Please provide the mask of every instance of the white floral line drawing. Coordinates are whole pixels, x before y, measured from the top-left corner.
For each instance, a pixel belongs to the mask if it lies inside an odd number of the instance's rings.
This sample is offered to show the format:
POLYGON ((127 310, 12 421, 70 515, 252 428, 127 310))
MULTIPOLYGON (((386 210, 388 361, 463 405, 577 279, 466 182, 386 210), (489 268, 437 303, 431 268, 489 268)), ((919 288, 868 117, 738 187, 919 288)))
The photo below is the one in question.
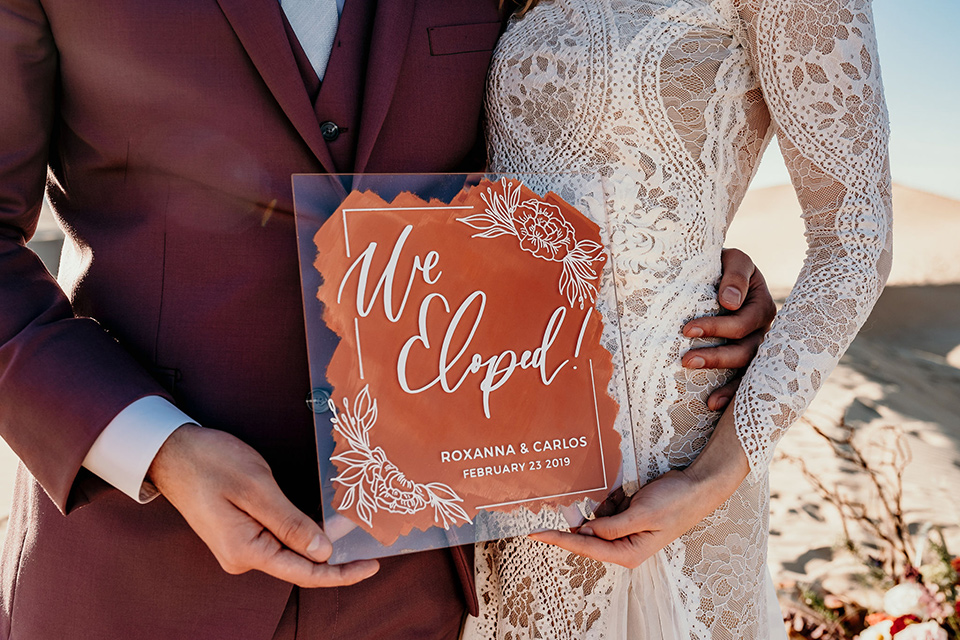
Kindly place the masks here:
POLYGON ((429 507, 434 509, 434 522, 447 529, 458 520, 473 523, 459 503, 464 501, 448 485, 441 483, 420 484, 409 480, 397 466, 388 460, 382 447, 371 447, 369 433, 377 418, 377 401, 371 398, 368 385, 358 394, 351 412, 347 397, 343 399, 344 410, 339 414, 332 400, 328 402, 332 415, 333 429, 348 441, 349 450, 331 457, 331 461, 342 463, 345 467, 332 481, 348 488, 337 510, 344 511, 356 505, 356 512, 367 526, 372 526, 372 516, 381 509, 396 514, 413 515, 429 507))
POLYGON ((489 187, 480 196, 487 206, 486 211, 456 220, 480 231, 471 237, 492 238, 504 235, 514 235, 519 241, 522 249, 541 259, 562 263, 563 269, 559 284, 559 292, 566 297, 572 308, 577 301, 582 310, 586 302, 593 306, 598 290, 593 282, 598 278, 593 263, 599 259, 603 246, 592 240, 576 240, 574 227, 563 216, 559 207, 534 199, 520 201, 521 186, 503 178, 499 182, 502 187, 502 193, 489 187))

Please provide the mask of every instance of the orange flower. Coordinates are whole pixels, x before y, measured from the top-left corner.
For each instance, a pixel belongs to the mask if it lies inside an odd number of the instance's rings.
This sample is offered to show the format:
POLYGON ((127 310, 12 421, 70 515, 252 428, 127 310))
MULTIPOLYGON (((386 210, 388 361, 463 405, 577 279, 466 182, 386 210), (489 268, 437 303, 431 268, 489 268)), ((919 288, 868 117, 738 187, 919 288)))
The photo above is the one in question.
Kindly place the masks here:
POLYGON ((875 612, 867 615, 865 619, 867 626, 873 626, 887 620, 892 620, 895 618, 888 614, 880 612, 875 612))

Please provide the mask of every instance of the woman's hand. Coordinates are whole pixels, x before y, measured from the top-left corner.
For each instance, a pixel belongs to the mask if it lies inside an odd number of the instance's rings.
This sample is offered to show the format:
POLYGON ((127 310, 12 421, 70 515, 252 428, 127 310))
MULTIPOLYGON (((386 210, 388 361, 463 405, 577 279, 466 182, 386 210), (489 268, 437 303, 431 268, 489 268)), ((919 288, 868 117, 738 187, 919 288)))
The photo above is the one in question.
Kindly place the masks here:
POLYGON ((597 518, 581 527, 577 533, 548 531, 531 534, 531 538, 566 549, 577 554, 631 568, 636 567, 710 514, 734 493, 749 471, 749 464, 737 438, 732 409, 728 409, 723 415, 707 445, 693 464, 685 470, 673 470, 641 488, 630 500, 626 509, 615 515, 597 518))

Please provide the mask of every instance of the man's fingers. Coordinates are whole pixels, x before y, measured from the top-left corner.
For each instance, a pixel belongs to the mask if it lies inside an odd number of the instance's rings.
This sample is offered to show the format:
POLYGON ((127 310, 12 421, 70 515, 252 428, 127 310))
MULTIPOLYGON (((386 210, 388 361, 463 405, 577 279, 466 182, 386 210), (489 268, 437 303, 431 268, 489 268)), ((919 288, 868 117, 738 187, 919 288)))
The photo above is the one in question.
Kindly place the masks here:
POLYGON ((364 560, 342 565, 316 564, 287 549, 282 549, 265 561, 263 567, 257 569, 273 576, 304 588, 313 588, 347 586, 360 582, 376 574, 379 569, 379 563, 374 560, 364 560))
POLYGON ((752 262, 747 255, 733 249, 724 251, 724 271, 719 288, 719 296, 722 306, 734 312, 729 314, 695 319, 687 323, 683 329, 683 334, 688 338, 709 337, 718 337, 728 339, 739 339, 761 329, 768 329, 776 313, 776 308, 761 272, 753 266, 752 262), (725 298, 726 289, 739 287, 743 285, 743 275, 750 273, 744 296, 735 306, 730 304, 729 292, 725 298))
POLYGON ((362 561, 336 566, 325 564, 332 551, 332 546, 318 525, 289 501, 277 484, 267 464, 257 452, 233 436, 218 430, 180 427, 164 444, 151 466, 151 477, 211 551, 225 571, 234 575, 256 570, 307 588, 350 585, 370 577, 379 570, 377 561, 362 561))
POLYGON ((721 254, 722 276, 718 287, 720 304, 728 310, 735 310, 739 308, 746 297, 750 287, 750 282, 755 270, 755 265, 747 254, 736 249, 724 249, 721 254))
POLYGON ((739 377, 713 391, 707 399, 707 407, 712 411, 720 411, 727 407, 733 398, 740 385, 743 377, 739 377))
POLYGON ((682 358, 681 362, 684 367, 694 369, 737 369, 747 367, 755 355, 765 335, 764 331, 758 330, 741 340, 718 346, 689 350, 682 358))
POLYGON ((286 546, 268 529, 245 514, 244 520, 233 527, 231 532, 233 536, 212 547, 218 560, 226 572, 233 574, 241 574, 251 570, 257 570, 282 580, 308 588, 338 586, 346 586, 360 581, 375 574, 379 568, 377 561, 364 561, 336 566, 314 562, 286 546))
POLYGON ((354 584, 372 576, 379 570, 379 563, 374 560, 366 560, 340 565, 330 565, 323 563, 316 563, 285 547, 268 531, 263 530, 260 540, 253 544, 252 568, 305 588, 344 586, 354 584))
POLYGON ((378 561, 370 559, 357 561, 341 565, 331 565, 325 564, 320 566, 314 565, 314 574, 320 574, 314 584, 319 587, 328 586, 347 586, 358 583, 371 577, 379 571, 380 566, 378 561))
POLYGON ((283 545, 304 557, 319 563, 326 562, 332 552, 332 546, 319 525, 298 509, 288 500, 270 476, 268 481, 257 483, 256 488, 247 494, 242 502, 249 502, 249 504, 240 503, 235 506, 248 513, 256 521, 262 524, 283 545))
POLYGON ((746 299, 746 304, 752 307, 757 307, 757 312, 761 318, 761 327, 768 328, 773 321, 777 311, 776 305, 765 281, 764 277, 759 269, 755 268, 751 277, 748 291, 746 299))
POLYGON ((717 337, 731 340, 740 339, 760 329, 766 330, 769 326, 772 314, 765 304, 759 301, 753 302, 752 299, 737 312, 732 314, 700 317, 689 322, 683 327, 683 334, 688 337, 717 337))

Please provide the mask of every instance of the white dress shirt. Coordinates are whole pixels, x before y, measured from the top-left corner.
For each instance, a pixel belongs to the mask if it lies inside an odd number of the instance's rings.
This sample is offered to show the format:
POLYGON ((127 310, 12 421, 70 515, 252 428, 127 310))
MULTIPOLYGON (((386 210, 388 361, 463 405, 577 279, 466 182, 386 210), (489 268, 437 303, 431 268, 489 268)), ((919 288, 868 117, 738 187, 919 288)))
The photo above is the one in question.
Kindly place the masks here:
MULTIPOLYGON (((132 403, 120 412, 101 433, 87 454, 81 465, 141 504, 148 502, 158 495, 157 489, 145 479, 151 463, 166 440, 178 428, 186 424, 199 424, 161 396, 148 396, 132 403)), ((319 77, 323 78, 329 56, 310 57, 319 77)), ((288 18, 295 33, 299 33, 296 15, 291 13, 288 18)), ((342 14, 344 0, 337 0, 337 13, 342 14)))

